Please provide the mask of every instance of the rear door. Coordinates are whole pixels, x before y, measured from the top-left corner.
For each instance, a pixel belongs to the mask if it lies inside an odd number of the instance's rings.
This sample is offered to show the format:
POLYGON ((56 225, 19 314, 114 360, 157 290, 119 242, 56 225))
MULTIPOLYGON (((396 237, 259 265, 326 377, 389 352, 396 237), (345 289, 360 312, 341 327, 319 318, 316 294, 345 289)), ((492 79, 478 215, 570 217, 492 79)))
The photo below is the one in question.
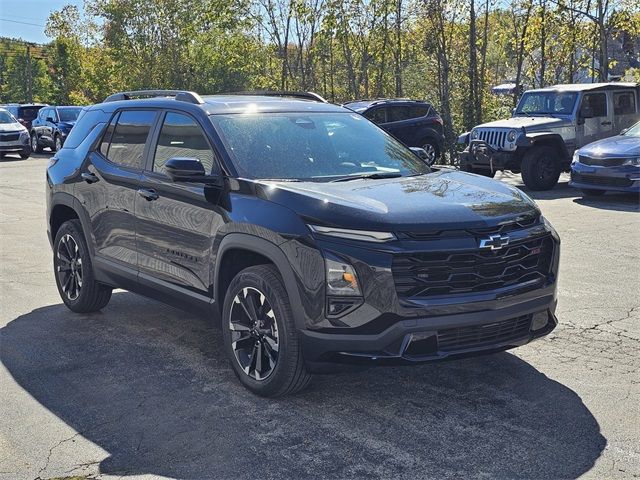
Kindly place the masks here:
POLYGON ((595 92, 593 93, 585 93, 582 98, 580 107, 581 123, 577 129, 577 146, 578 148, 597 140, 614 135, 613 113, 608 96, 611 92, 595 92))
POLYGON ((83 181, 75 185, 75 193, 89 213, 94 241, 96 258, 100 261, 106 262, 105 269, 123 269, 134 278, 137 274, 135 207, 143 162, 149 146, 150 133, 159 112, 152 110, 124 109, 114 115, 104 134, 98 149, 90 153, 88 161, 83 165, 81 174, 83 181))
POLYGON ((210 267, 212 242, 216 230, 224 223, 217 202, 220 191, 214 187, 196 183, 173 182, 164 172, 164 164, 172 157, 183 157, 199 159, 207 173, 220 172, 220 167, 213 149, 198 120, 185 112, 166 111, 157 130, 145 169, 141 178, 139 195, 136 195, 137 239, 139 278, 141 284, 151 286, 156 292, 163 291, 191 295, 200 300, 206 301, 211 298, 210 286, 212 282, 210 267))
POLYGON ((640 116, 638 112, 638 100, 636 96, 637 89, 630 89, 628 90, 616 91, 612 92, 613 98, 613 105, 615 134, 619 134, 624 129, 629 127, 640 120, 640 116))
POLYGON ((409 145, 413 137, 412 120, 410 107, 407 105, 389 105, 387 108, 386 122, 380 126, 390 133, 396 138, 407 145, 409 145))

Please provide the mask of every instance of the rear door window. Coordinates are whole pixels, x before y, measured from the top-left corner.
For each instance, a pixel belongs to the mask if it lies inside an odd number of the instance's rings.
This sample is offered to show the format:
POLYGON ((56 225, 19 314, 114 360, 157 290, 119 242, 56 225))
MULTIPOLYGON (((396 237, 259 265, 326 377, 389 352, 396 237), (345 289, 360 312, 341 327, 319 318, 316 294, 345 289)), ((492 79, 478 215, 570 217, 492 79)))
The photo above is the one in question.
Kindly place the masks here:
POLYGON ((381 124, 386 122, 386 113, 385 108, 380 107, 374 108, 365 112, 364 116, 368 119, 377 124, 381 124))
POLYGON ((636 102, 635 95, 633 91, 626 91, 622 92, 615 92, 613 97, 614 101, 614 113, 617 115, 621 115, 632 114, 636 113, 636 102))
POLYGON ((406 106, 391 106, 388 111, 387 122, 396 122, 406 120, 412 118, 411 114, 410 107, 406 106))
POLYGON ((145 146, 147 142, 151 128, 154 123, 157 114, 155 111, 143 110, 126 110, 121 112, 111 133, 110 131, 111 125, 108 128, 102 143, 100 151, 112 162, 122 166, 138 169, 142 167, 142 163, 145 146), (109 144, 105 151, 105 141, 109 141, 109 144))

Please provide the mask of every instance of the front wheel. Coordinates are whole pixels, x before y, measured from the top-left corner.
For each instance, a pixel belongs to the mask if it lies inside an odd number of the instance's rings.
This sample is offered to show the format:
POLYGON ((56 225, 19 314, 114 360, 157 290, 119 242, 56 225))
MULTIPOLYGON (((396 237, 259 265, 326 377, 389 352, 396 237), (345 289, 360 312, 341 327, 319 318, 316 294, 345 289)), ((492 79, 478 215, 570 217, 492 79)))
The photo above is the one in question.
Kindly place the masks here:
POLYGON ((37 135, 34 131, 31 135, 31 150, 34 152, 38 153, 42 153, 43 149, 42 145, 41 147, 37 138, 37 135))
POLYGON ((432 140, 427 139, 421 146, 425 151, 427 155, 425 160, 428 165, 431 166, 436 162, 440 155, 439 150, 437 143, 432 140))
POLYGON ((56 134, 54 138, 54 144, 52 150, 53 152, 57 152, 61 150, 62 148, 62 140, 60 136, 61 135, 56 134))
POLYGON ((80 221, 75 219, 66 222, 59 228, 54 241, 54 267, 56 284, 60 295, 66 306, 71 310, 78 313, 87 313, 97 311, 105 307, 111 298, 112 288, 95 281, 92 263, 80 221))
POLYGON ((287 293, 278 270, 273 265, 257 265, 243 270, 237 274, 228 287, 223 306, 222 326, 225 349, 235 374, 243 385, 254 393, 266 397, 277 397, 295 393, 308 385, 311 377, 306 370, 287 293))
POLYGON ((560 156, 554 147, 544 146, 539 147, 535 147, 526 152, 522 161, 521 172, 522 179, 524 183, 530 190, 537 191, 549 190, 557 184, 561 171, 561 161, 560 156))

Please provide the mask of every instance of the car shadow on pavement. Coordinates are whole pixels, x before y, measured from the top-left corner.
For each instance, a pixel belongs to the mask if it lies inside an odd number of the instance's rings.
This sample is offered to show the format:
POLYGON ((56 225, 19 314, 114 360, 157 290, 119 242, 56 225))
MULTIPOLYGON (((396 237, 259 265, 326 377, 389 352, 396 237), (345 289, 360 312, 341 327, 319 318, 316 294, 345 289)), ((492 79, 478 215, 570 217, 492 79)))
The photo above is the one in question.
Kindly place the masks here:
MULTIPOLYGON (((62 305, 45 306, 15 319, 0 330, 2 362, 19 385, 56 416, 110 454, 99 463, 100 472, 119 475, 147 473, 180 478, 480 478, 576 478, 590 469, 606 445, 597 422, 576 393, 510 353, 411 367, 376 368, 316 378, 309 389, 297 395, 276 400, 255 397, 238 384, 224 357, 219 330, 205 320, 128 293, 116 293, 103 312, 90 315, 74 315, 62 305)), ((70 465, 93 459, 79 457, 66 460, 70 465)))

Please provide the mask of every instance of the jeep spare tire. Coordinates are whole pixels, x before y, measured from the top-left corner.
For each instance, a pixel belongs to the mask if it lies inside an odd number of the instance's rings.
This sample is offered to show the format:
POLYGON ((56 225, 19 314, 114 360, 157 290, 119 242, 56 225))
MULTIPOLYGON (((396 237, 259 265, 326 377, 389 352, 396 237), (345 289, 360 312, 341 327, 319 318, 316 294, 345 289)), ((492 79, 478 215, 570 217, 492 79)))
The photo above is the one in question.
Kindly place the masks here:
POLYGON ((525 154, 522 161, 521 173, 523 182, 530 190, 537 191, 548 190, 552 188, 557 184, 561 171, 561 162, 560 155, 554 147, 547 146, 534 147, 525 154))

